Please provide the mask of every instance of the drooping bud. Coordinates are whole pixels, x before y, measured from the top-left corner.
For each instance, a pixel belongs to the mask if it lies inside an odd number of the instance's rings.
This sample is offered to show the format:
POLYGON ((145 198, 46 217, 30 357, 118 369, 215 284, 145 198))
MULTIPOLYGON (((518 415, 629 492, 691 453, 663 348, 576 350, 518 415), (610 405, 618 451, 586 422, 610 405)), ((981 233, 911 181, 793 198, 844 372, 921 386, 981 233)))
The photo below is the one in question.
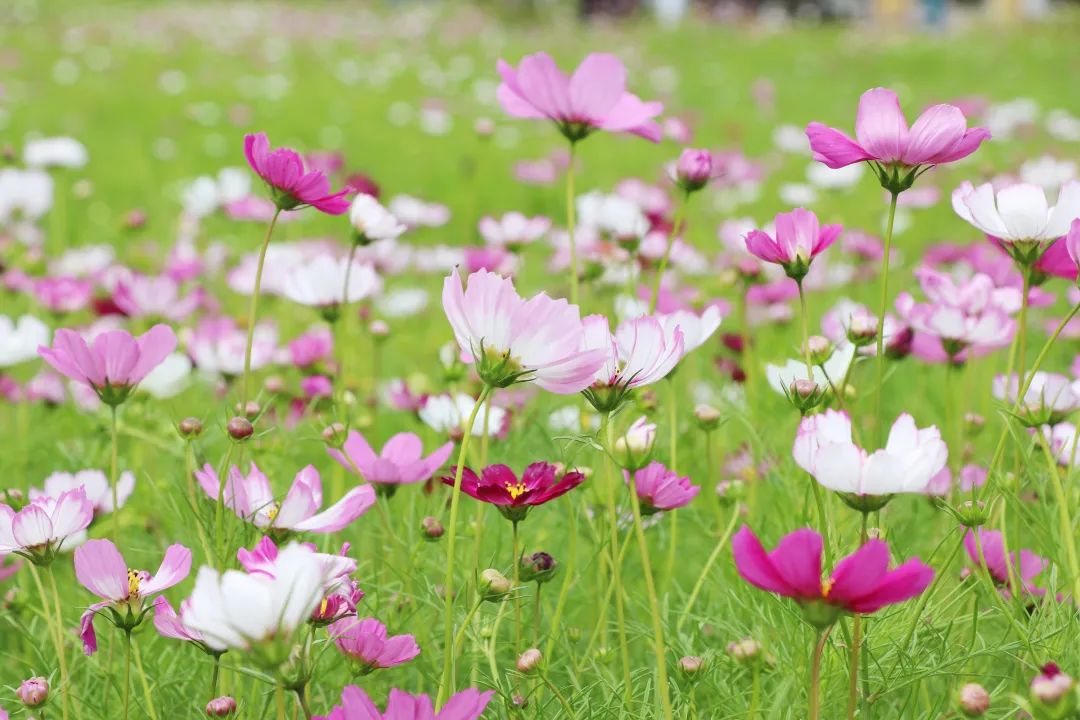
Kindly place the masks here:
POLYGON ((438 519, 432 516, 425 516, 421 522, 421 529, 422 535, 426 540, 433 541, 437 540, 442 537, 445 531, 444 527, 438 519))
POLYGON ((519 657, 516 664, 517 670, 521 673, 526 674, 531 672, 539 667, 542 661, 542 654, 540 650, 536 648, 530 648, 523 652, 519 657))
POLYGON ((485 600, 492 602, 500 602, 513 588, 513 583, 501 573, 492 567, 482 571, 479 577, 478 587, 478 591, 485 600))
POLYGON ((32 708, 38 707, 44 704, 48 700, 49 690, 48 680, 44 677, 36 676, 23 681, 19 686, 16 693, 20 701, 24 706, 32 708))
POLYGON ((192 417, 186 417, 177 424, 177 430, 179 434, 183 439, 188 440, 198 437, 203 431, 203 424, 198 418, 192 417))
POLYGON ((966 717, 982 717, 990 707, 990 696, 983 686, 977 683, 968 683, 961 687, 958 694, 958 704, 961 711, 966 717))
POLYGON ((210 717, 229 717, 237 711, 237 704, 235 699, 230 696, 222 696, 209 701, 206 707, 206 715, 210 717))
POLYGON ((554 577, 558 569, 558 564, 552 556, 545 552, 538 552, 522 557, 520 565, 520 577, 523 582, 536 582, 540 584, 547 582, 554 577))
POLYGON ((246 418, 235 416, 229 420, 226 426, 227 431, 230 437, 237 442, 241 442, 245 441, 251 437, 254 431, 252 423, 246 418))

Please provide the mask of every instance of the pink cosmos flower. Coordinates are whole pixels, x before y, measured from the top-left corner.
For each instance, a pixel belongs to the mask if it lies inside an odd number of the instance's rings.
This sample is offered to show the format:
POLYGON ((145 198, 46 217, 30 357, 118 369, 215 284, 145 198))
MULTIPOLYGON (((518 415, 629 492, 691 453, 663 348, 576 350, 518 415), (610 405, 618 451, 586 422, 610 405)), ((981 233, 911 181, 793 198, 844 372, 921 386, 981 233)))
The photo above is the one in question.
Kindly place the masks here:
POLYGON ((607 316, 591 315, 584 319, 583 349, 603 350, 605 361, 594 373, 591 386, 585 391, 586 398, 599 410, 612 410, 620 404, 628 390, 657 382, 669 374, 685 354, 685 342, 682 330, 677 326, 666 328, 659 318, 652 316, 643 316, 623 321, 612 336, 607 316))
POLYGON ((120 281, 113 292, 112 300, 120 311, 130 317, 149 317, 175 321, 184 320, 196 310, 200 301, 199 294, 192 292, 182 297, 179 282, 167 275, 155 276, 133 275, 120 281))
POLYGON ((978 542, 973 531, 969 530, 964 539, 964 545, 971 562, 977 567, 983 567, 989 574, 994 583, 1003 587, 1003 592, 1008 593, 1011 586, 1010 575, 1010 564, 1025 593, 1034 596, 1045 595, 1046 589, 1033 585, 1032 580, 1044 571, 1049 565, 1047 560, 1027 550, 1020 550, 1019 559, 1014 551, 1006 558, 1003 539, 1000 531, 978 529, 978 542), (981 545, 981 558, 979 551, 981 545))
POLYGON ((346 618, 333 623, 328 629, 329 636, 333 639, 338 650, 359 665, 361 673, 366 674, 375 670, 388 668, 403 664, 415 658, 421 651, 412 634, 389 636, 386 626, 375 618, 346 618))
POLYGON ((72 313, 87 307, 93 296, 93 282, 87 279, 65 276, 41 278, 33 282, 32 289, 34 296, 43 307, 55 313, 72 313))
POLYGON ((829 627, 841 613, 870 614, 888 605, 903 602, 922 593, 934 578, 934 570, 916 557, 889 571, 889 550, 886 543, 877 539, 868 541, 854 553, 840 560, 829 578, 822 581, 822 540, 819 534, 807 528, 797 530, 785 536, 772 552, 766 552, 760 541, 748 527, 743 526, 732 540, 732 550, 737 570, 744 580, 757 588, 792 598, 802 606, 807 621, 819 627, 829 627))
POLYGON ((805 129, 815 159, 834 169, 864 161, 871 163, 885 188, 897 192, 908 189, 922 168, 956 161, 972 154, 991 133, 985 128, 968 128, 964 114, 956 107, 944 104, 932 106, 923 113, 909 129, 895 92, 882 88, 874 88, 864 93, 860 99, 856 121, 856 141, 841 131, 813 121, 805 129))
POLYGON ((464 291, 456 268, 444 281, 443 306, 465 361, 475 363, 477 372, 485 382, 494 387, 506 387, 514 383, 532 381, 545 390, 559 394, 573 394, 589 386, 594 374, 603 362, 604 353, 588 347, 581 347, 585 332, 578 307, 562 299, 554 300, 543 292, 526 301, 520 297, 511 280, 483 270, 470 274, 464 291))
POLYGON ((799 207, 788 213, 781 213, 775 216, 775 239, 761 230, 754 229, 745 238, 746 249, 754 256, 764 261, 782 266, 789 277, 799 281, 806 275, 814 258, 832 244, 839 236, 843 228, 837 224, 820 226, 817 216, 812 212, 799 207))
MULTIPOLYGON (((337 502, 322 512, 318 512, 323 502, 321 479, 317 470, 310 464, 298 472, 285 498, 277 502, 268 479, 252 462, 248 474, 244 476, 238 467, 232 465, 224 485, 224 503, 239 517, 251 523, 268 534, 279 535, 298 532, 330 533, 339 531, 357 519, 375 503, 375 493, 370 485, 359 486, 349 491, 337 502)), ((220 488, 218 475, 209 463, 195 473, 201 487, 212 500, 217 500, 220 488)))
POLYGON ((287 349, 293 364, 297 367, 303 369, 308 368, 323 360, 331 359, 333 351, 333 335, 329 328, 319 327, 304 333, 288 343, 287 349))
MULTIPOLYGON (((649 515, 662 511, 668 511, 687 506, 702 489, 698 486, 692 485, 689 478, 668 469, 660 462, 654 461, 645 467, 636 471, 632 479, 634 489, 642 505, 642 515, 649 515)), ((630 473, 623 471, 627 484, 631 483, 630 473)))
POLYGON ((542 52, 524 57, 516 70, 503 60, 499 60, 497 68, 502 80, 498 88, 498 99, 504 110, 513 117, 528 119, 547 119, 555 122, 560 131, 570 142, 577 142, 596 130, 631 133, 655 142, 661 140, 661 129, 655 119, 663 110, 663 103, 643 101, 626 91, 626 69, 618 58, 609 54, 589 54, 569 79, 557 66, 550 56, 542 52))
POLYGON ((935 425, 919 430, 910 414, 901 414, 892 426, 885 448, 870 453, 854 444, 850 417, 844 412, 829 409, 820 414, 807 416, 801 421, 792 451, 795 462, 825 487, 846 495, 845 500, 858 509, 876 509, 885 503, 891 494, 906 492, 923 492, 947 461, 948 449, 935 425))
POLYGON ((1063 243, 1065 247, 1068 257, 1072 264, 1072 278, 1080 282, 1080 275, 1077 274, 1080 269, 1080 217, 1072 222, 1063 243))
POLYGON ((349 187, 332 194, 330 182, 324 174, 317 170, 305 170, 304 160, 296 151, 286 148, 271 150, 266 133, 245 135, 244 151, 248 164, 270 187, 275 205, 281 210, 294 210, 309 206, 331 215, 342 215, 349 209, 350 203, 347 196, 352 192, 349 187))
POLYGON ((543 216, 527 217, 519 212, 509 212, 498 218, 488 216, 482 217, 478 224, 479 231, 485 242, 489 245, 517 250, 538 240, 550 230, 552 224, 550 219, 543 216))
MULTIPOLYGON (((546 462, 535 462, 526 467, 519 480, 511 468, 501 464, 491 465, 484 469, 479 476, 469 467, 462 468, 461 491, 477 500, 495 505, 506 518, 516 523, 524 519, 533 507, 544 504, 565 494, 582 483, 585 479, 582 473, 575 471, 560 473, 554 465, 546 462)), ((452 475, 441 478, 443 483, 452 487, 455 483, 452 475)))
MULTIPOLYGON (((243 372, 246 341, 246 333, 231 317, 203 318, 188 337, 187 348, 195 365, 204 372, 221 374, 227 377, 235 377, 243 372)), ((256 326, 252 349, 251 370, 257 370, 273 363, 277 349, 278 333, 276 328, 271 322, 263 322, 256 326)))
POLYGON ((64 549, 65 541, 69 546, 80 543, 85 537, 84 532, 93 519, 93 505, 87 498, 85 491, 82 487, 62 493, 56 498, 49 496, 39 497, 16 513, 8 504, 0 504, 0 556, 15 553, 40 565, 48 565, 57 553, 64 549))
MULTIPOLYGON (((113 511, 113 497, 109 480, 103 471, 95 469, 85 469, 74 473, 62 472, 54 472, 45 478, 42 489, 31 487, 27 493, 31 501, 46 497, 58 498, 62 493, 83 487, 87 498, 91 503, 95 518, 113 511)), ((122 508, 134 491, 135 477, 130 471, 122 472, 117 481, 117 501, 122 508)))
POLYGON ((82 616, 80 634, 86 655, 92 655, 97 649, 97 639, 93 624, 95 616, 105 609, 109 609, 109 619, 117 626, 129 631, 139 624, 150 609, 145 603, 150 597, 183 581, 190 572, 192 555, 190 550, 182 545, 176 544, 169 547, 157 572, 152 577, 147 571, 130 569, 116 546, 110 540, 89 540, 75 551, 74 562, 76 577, 80 584, 103 600, 90 606, 82 616))
POLYGON ((328 453, 350 472, 358 474, 364 479, 375 485, 378 491, 393 492, 398 485, 427 481, 448 459, 454 447, 454 442, 447 442, 425 458, 421 456, 423 449, 421 438, 412 433, 397 433, 388 440, 380 453, 376 454, 362 434, 355 430, 351 430, 341 450, 328 447, 328 453))
POLYGON ((207 645, 201 633, 186 626, 183 621, 183 617, 186 613, 187 601, 181 604, 179 614, 165 597, 160 595, 155 599, 153 607, 154 613, 153 621, 156 631, 163 637, 189 642, 208 654, 215 655, 220 655, 222 651, 213 649, 207 645))
POLYGON ((79 383, 91 387, 105 403, 114 406, 124 402, 134 387, 176 348, 177 338, 170 326, 159 324, 137 338, 122 330, 108 331, 98 334, 90 345, 76 332, 66 329, 57 329, 52 348, 39 347, 38 351, 45 361, 60 373, 79 383))
POLYGON ((397 689, 391 689, 384 713, 380 712, 374 703, 363 690, 356 686, 348 686, 343 690, 341 704, 333 708, 328 716, 314 717, 313 720, 478 720, 495 691, 482 692, 470 688, 457 693, 449 698, 437 714, 428 695, 413 695, 397 689))

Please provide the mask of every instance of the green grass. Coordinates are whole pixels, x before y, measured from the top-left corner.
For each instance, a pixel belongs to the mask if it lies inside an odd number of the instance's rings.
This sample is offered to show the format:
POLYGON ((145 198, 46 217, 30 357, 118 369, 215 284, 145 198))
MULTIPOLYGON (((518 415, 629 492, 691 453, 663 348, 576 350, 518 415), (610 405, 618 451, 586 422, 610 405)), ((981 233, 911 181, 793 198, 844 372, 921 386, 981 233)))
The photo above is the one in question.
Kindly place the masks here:
MULTIPOLYGON (((265 129, 274 144, 344 151, 348 167, 372 174, 389 195, 405 192, 445 203, 454 211, 449 226, 416 234, 417 244, 472 244, 478 214, 519 209, 563 220, 562 187, 536 188, 512 182, 511 165, 561 147, 561 138, 546 124, 513 121, 476 99, 478 85, 494 90, 494 61, 545 48, 567 66, 589 51, 615 51, 629 64, 631 89, 695 120, 695 146, 739 147, 771 169, 760 198, 735 212, 764 222, 785 208, 775 192, 782 182, 801 181, 809 159, 778 154, 769 139, 776 124, 817 120, 850 129, 859 93, 878 84, 898 90, 909 116, 928 103, 977 94, 999 102, 1021 96, 1080 114, 1078 17, 1067 13, 1046 24, 1009 28, 975 26, 948 37, 895 35, 864 28, 799 28, 774 32, 696 22, 674 32, 644 24, 585 27, 566 22, 503 24, 462 8, 354 4, 38 3, 24 20, 0 23, 0 141, 18 148, 31 135, 73 134, 88 146, 91 164, 64 183, 89 180, 92 193, 67 203, 72 245, 113 243, 122 263, 153 271, 175 238, 181 183, 226 165, 243 165, 242 133, 265 129), (439 138, 388 122, 391 105, 443 99, 453 118, 452 132, 439 138), (751 86, 764 77, 776 87, 776 111, 766 115, 751 101, 751 86), (387 82, 346 84, 336 78, 343 64, 387 73, 387 82), (461 81, 425 88, 421 69, 468 67, 461 81), (481 143, 471 129, 481 115, 497 120, 501 142, 481 143), (122 218, 133 207, 149 213, 145 229, 123 231, 122 218), (161 92, 161 76, 182 71, 186 88, 176 96, 161 92), (655 88, 658 67, 679 79, 670 93, 655 88), (81 71, 74 85, 53 80, 72 61, 81 71), (256 91, 269 80, 289 88, 280 99, 256 91)), ((679 513, 677 554, 673 554, 670 517, 648 531, 662 598, 677 714, 707 718, 745 717, 752 702, 764 718, 804 718, 812 632, 791 603, 752 589, 738 578, 725 548, 686 623, 677 626, 689 593, 733 508, 718 505, 712 487, 725 476, 707 466, 704 437, 690 415, 698 381, 722 391, 729 383, 711 362, 723 350, 714 341, 691 357, 677 375, 680 468, 704 489, 692 507, 679 513), (760 699, 753 700, 754 673, 725 655, 726 643, 751 635, 763 644, 772 661, 760 667, 760 699), (705 670, 693 683, 675 670, 680 655, 705 656, 705 670)), ((922 618, 914 601, 879 612, 868 624, 870 704, 859 717, 939 718, 951 709, 956 688, 978 681, 993 693, 992 717, 1013 717, 1036 666, 1050 658, 1077 672, 1076 609, 1051 601, 1016 617, 1026 637, 1021 642, 984 588, 957 579, 963 560, 952 553, 961 536, 952 520, 921 497, 900 497, 877 520, 898 558, 920 555, 942 575, 922 618)), ((600 490, 589 485, 534 513, 521 526, 525 551, 546 550, 568 563, 568 513, 578 513, 577 575, 547 672, 581 718, 657 717, 648 608, 637 550, 632 544, 623 571, 633 666, 632 709, 625 709, 614 631, 591 647, 602 601, 605 526, 584 511, 599 504, 600 490)), ((419 540, 420 517, 439 513, 442 499, 407 488, 390 502, 393 533, 410 545, 408 559, 388 537, 375 510, 321 549, 351 541, 368 612, 397 632, 413 632, 424 651, 415 662, 355 680, 381 702, 390 686, 434 695, 441 665, 441 603, 435 592, 445 566, 445 544, 419 540)), ((202 563, 196 524, 213 524, 209 502, 194 517, 185 502, 185 452, 171 425, 189 414, 202 418, 208 430, 194 446, 199 462, 221 462, 228 405, 203 384, 164 404, 141 400, 124 406, 121 466, 139 477, 132 503, 123 513, 122 547, 131 561, 153 567, 171 542, 188 544, 202 563)), ((750 442, 756 455, 774 460, 765 476, 755 480, 744 518, 769 543, 813 517, 807 479, 788 458, 798 416, 762 384, 750 410, 724 406, 729 420, 713 437, 718 456, 750 442)), ((54 471, 108 466, 108 418, 71 409, 0 406, 4 485, 25 490, 54 471)), ((946 423, 946 408, 986 415, 987 429, 971 441, 970 461, 987 466, 1001 423, 988 383, 1006 362, 1002 352, 969 365, 947 393, 943 369, 905 360, 887 380, 886 416, 912 411, 921 426, 946 423)), ((148 623, 136 632, 157 718, 197 717, 208 698, 209 664, 196 650, 157 637, 148 623)), ((25 570, 7 585, 15 594, 0 608, 0 686, 13 688, 26 676, 52 673, 55 662, 33 586, 25 570)), ((324 409, 289 431, 267 421, 251 451, 280 491, 308 461, 322 471, 331 499, 341 494, 348 479, 324 453, 319 431, 338 416, 324 409)), ((391 279, 391 286, 422 285, 434 302, 423 317, 395 324, 383 351, 383 378, 420 374, 441 388, 436 349, 452 337, 438 304, 439 276, 391 279)), ((517 467, 540 458, 601 467, 597 452, 547 430, 547 412, 576 400, 541 396, 517 417, 508 439, 491 444, 490 459, 517 467)), ((597 135, 582 145, 578 189, 610 188, 623 176, 657 177, 679 147, 597 135)), ((77 719, 119 718, 121 635, 99 620, 102 652, 86 660, 68 637, 77 719)), ((1041 458, 1020 443, 1009 445, 1024 488, 1037 496, 1023 505, 1023 545, 1055 561, 1045 585, 1063 591, 1069 583, 1041 458)), ((912 228, 896 238, 903 259, 893 267, 892 288, 907 289, 922 249, 935 241, 980 242, 945 202, 913 213, 912 228)), ((958 182, 1007 171, 1040 152, 1075 155, 1040 131, 1027 137, 988 144, 972 160, 928 177, 947 195, 958 182)), ((484 605, 465 648, 459 682, 508 692, 515 685, 510 617, 503 618, 492 674, 482 652, 497 606, 484 605)), ((479 548, 464 524, 458 589, 471 582, 474 561, 509 572, 510 526, 495 511, 463 498, 462 516, 484 527, 479 548)), ((823 193, 814 208, 824 220, 878 232, 885 208, 881 192, 867 175, 854 192, 823 193)), ((847 696, 846 629, 834 631, 825 655, 822 718, 842 717, 847 696)), ((244 718, 265 718, 272 688, 246 672, 242 658, 226 655, 223 688, 241 699, 244 718)), ((353 408, 353 420, 378 444, 400 429, 419 431, 430 448, 438 438, 407 415, 353 408)), ((212 217, 203 228, 204 240, 225 242, 234 259, 257 248, 262 228, 212 217)), ((316 713, 327 711, 351 677, 332 651, 320 663, 310 698, 316 713)), ((709 255, 719 249, 714 227, 729 215, 700 200, 691 207, 688 239, 709 255)), ((793 356, 798 325, 756 328, 756 356, 764 362, 793 356)), ((266 299, 260 309, 289 339, 317 318, 280 300, 266 299)), ((277 238, 346 237, 343 222, 311 215, 282 229, 277 238)), ((564 282, 545 273, 546 258, 534 250, 519 283, 523 292, 565 293, 564 282)), ((831 497, 832 536, 840 554, 855 549, 859 517, 831 497)), ((67 628, 90 601, 63 559, 57 566, 67 628)), ((876 306, 877 286, 870 282, 810 296, 814 320, 843 295, 876 306)), ((366 380, 373 366, 368 343, 354 323, 348 341, 352 382, 366 380)), ((872 415, 873 364, 856 371, 855 416, 872 415)), ((538 692, 521 717, 565 717, 551 692, 538 692)), ((657 386, 661 460, 668 456, 667 388, 657 386)), ((706 296, 734 296, 719 274, 692 279, 706 296)), ((247 305, 214 277, 210 287, 238 318, 247 305)), ((29 298, 5 293, 0 311, 11 316, 35 310, 29 298)), ((552 613, 561 575, 543 590, 542 638, 552 613)), ((229 518, 229 545, 250 545, 258 538, 229 518)), ((1071 341, 1056 349, 1046 368, 1065 372, 1071 341)), ((588 287, 586 309, 607 311, 609 298, 588 287)), ((993 496, 1016 506, 1016 491, 995 478, 993 496)), ((132 717, 144 717, 144 691, 135 684, 132 717)), ((1042 345, 1041 322, 1034 322, 1029 353, 1042 345)), ((14 693, 0 688, 0 706, 15 710, 14 693)), ((484 717, 509 714, 501 697, 484 717)), ((168 595, 176 604, 190 587, 190 581, 168 595)))

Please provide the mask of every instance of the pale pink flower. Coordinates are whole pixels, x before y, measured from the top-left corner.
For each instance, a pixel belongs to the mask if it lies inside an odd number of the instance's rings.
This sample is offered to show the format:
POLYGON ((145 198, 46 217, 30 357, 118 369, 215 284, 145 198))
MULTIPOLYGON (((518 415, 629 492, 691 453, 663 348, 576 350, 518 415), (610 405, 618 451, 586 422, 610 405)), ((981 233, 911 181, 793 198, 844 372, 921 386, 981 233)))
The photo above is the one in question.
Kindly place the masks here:
POLYGON ((519 212, 509 212, 500 217, 486 216, 481 219, 478 224, 479 231, 485 242, 489 245, 514 249, 519 249, 536 241, 545 235, 551 229, 551 220, 543 216, 527 217, 519 212))
POLYGON ((49 564, 57 552, 64 549, 65 542, 71 545, 82 541, 86 537, 84 532, 93 519, 93 507, 82 487, 62 493, 58 497, 42 496, 17 512, 5 504, 0 504, 0 556, 14 553, 29 559, 37 564, 49 564))
POLYGON ((407 634, 389 636, 386 626, 374 618, 345 618, 334 623, 327 630, 339 651, 358 664, 363 673, 392 667, 406 663, 419 655, 420 650, 413 635, 407 634))
POLYGON ((33 281, 32 291, 37 301, 45 308, 54 313, 67 313, 76 312, 87 307, 93 296, 93 282, 86 279, 67 276, 41 278, 33 281))
POLYGON ((133 275, 121 280, 114 289, 112 299, 116 306, 127 316, 141 318, 145 317, 158 318, 175 322, 186 319, 197 309, 200 299, 198 294, 191 292, 182 296, 179 282, 167 275, 155 276, 133 275))
POLYGON ((600 411, 611 411, 621 404, 627 391, 657 382, 667 376, 685 355, 684 332, 677 326, 666 328, 656 316, 642 316, 621 322, 612 336, 607 316, 591 315, 584 319, 583 349, 602 351, 605 359, 592 376, 592 383, 585 391, 586 398, 600 411))
POLYGON ((839 236, 843 228, 837 224, 821 226, 816 215, 812 212, 801 208, 797 208, 789 212, 776 215, 774 237, 760 230, 753 230, 745 237, 746 250, 761 260, 782 266, 789 277, 799 280, 806 275, 814 258, 830 246, 839 236))
POLYGON ((448 459, 454 447, 454 442, 447 442, 425 458, 421 439, 413 433, 397 433, 386 442, 380 453, 376 453, 361 433, 351 429, 341 450, 328 447, 328 453, 347 470, 378 486, 394 486, 422 482, 431 478, 448 459))
MULTIPOLYGON (((33 501, 46 497, 56 498, 65 492, 81 488, 85 490, 86 497, 92 505, 95 517, 114 512, 112 491, 108 478, 103 471, 95 469, 85 469, 74 473, 62 472, 55 472, 46 477, 41 489, 31 487, 28 492, 28 497, 33 501)), ((136 477, 130 472, 126 471, 121 473, 117 481, 117 501, 122 508, 134 491, 136 477)))

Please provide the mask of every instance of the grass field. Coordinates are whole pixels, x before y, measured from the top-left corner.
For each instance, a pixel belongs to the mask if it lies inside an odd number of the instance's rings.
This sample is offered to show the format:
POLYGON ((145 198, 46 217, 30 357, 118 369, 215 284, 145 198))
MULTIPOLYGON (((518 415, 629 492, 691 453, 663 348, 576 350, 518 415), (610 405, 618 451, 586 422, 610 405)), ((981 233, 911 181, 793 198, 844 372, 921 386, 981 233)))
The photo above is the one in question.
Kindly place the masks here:
MULTIPOLYGON (((1078 145, 1048 133, 1046 118, 1080 114, 1075 78, 1080 68, 1080 17, 1066 11, 1043 24, 996 28, 965 17, 962 28, 944 35, 893 34, 867 27, 732 27, 698 20, 668 31, 643 20, 582 26, 563 16, 509 20, 466 6, 351 3, 79 3, 18 1, 0 22, 0 141, 17 159, 26 140, 70 134, 89 150, 86 168, 55 173, 58 204, 41 220, 46 259, 32 257, 9 227, 0 227, 0 268, 38 276, 61 248, 111 244, 118 263, 148 274, 159 273, 179 233, 184 187, 227 166, 244 168, 243 134, 264 130, 274 146, 341 152, 347 170, 371 176, 387 198, 404 193, 444 204, 452 212, 447 225, 410 231, 405 240, 418 247, 482 245, 475 226, 480 216, 518 210, 566 223, 563 178, 548 186, 515 181, 513 165, 564 149, 565 142, 549 123, 512 120, 495 102, 496 63, 544 49, 569 68, 589 52, 614 52, 627 64, 630 90, 688 121, 694 132, 689 144, 596 133, 580 146, 576 189, 610 191, 627 176, 665 184, 664 166, 685 146, 739 150, 760 166, 764 177, 749 196, 726 187, 693 196, 683 237, 710 261, 706 271, 682 278, 703 299, 738 300, 732 276, 711 260, 724 248, 716 230, 725 220, 750 216, 759 226, 802 202, 826 221, 881 236, 888 200, 869 171, 852 188, 821 189, 804 200, 810 156, 777 148, 776 129, 816 121, 851 130, 860 93, 878 85, 896 90, 910 119, 929 104, 979 97, 994 107, 1023 98, 1034 101, 1034 119, 998 134, 969 159, 931 172, 918 186, 939 188, 941 197, 924 208, 905 208, 894 242, 889 291, 920 294, 912 273, 932 243, 985 243, 981 234, 954 214, 948 196, 961 181, 983 182, 1045 154, 1074 160, 1078 145), (482 117, 495 121, 494 134, 480 138, 473 127, 482 117), (126 226, 132 210, 145 212, 144 226, 126 226)), ((807 476, 790 460, 799 414, 764 382, 764 365, 796 357, 801 340, 797 299, 792 320, 751 327, 750 382, 737 387, 716 359, 737 359, 718 335, 743 332, 737 313, 727 316, 718 334, 618 417, 623 426, 644 413, 659 425, 656 458, 668 463, 677 437, 679 470, 703 490, 689 507, 656 517, 646 530, 660 601, 675 717, 805 718, 814 631, 791 601, 752 588, 736 574, 725 530, 746 522, 769 548, 791 529, 820 523, 807 476), (720 407, 725 424, 707 437, 691 412, 703 401, 720 407), (760 662, 736 660, 727 645, 751 637, 763 646, 760 662), (716 483, 737 478, 747 485, 739 501, 717 499, 716 483), (678 669, 682 656, 702 656, 704 669, 692 677, 678 669), (745 446, 754 458, 747 472, 729 464, 745 446)), ((967 682, 981 683, 993 698, 986 717, 1016 718, 1038 666, 1053 660, 1067 673, 1080 672, 1076 611, 1059 513, 1043 457, 990 393, 991 379, 1007 367, 1007 347, 952 370, 911 357, 891 364, 884 389, 885 418, 909 411, 920 426, 938 425, 950 447, 950 467, 989 466, 1001 428, 1010 426, 1004 464, 983 489, 995 529, 1008 522, 1011 546, 1027 548, 1051 561, 1038 582, 1051 592, 1027 609, 968 577, 957 521, 922 495, 902 495, 870 518, 898 560, 919 556, 939 574, 929 599, 886 607, 865 622, 858 718, 957 718, 956 693, 967 682), (985 417, 982 433, 962 425, 965 412, 985 417)), ((552 429, 550 414, 585 402, 541 392, 515 413, 507 436, 474 447, 468 464, 558 462, 596 470, 583 487, 534 512, 520 526, 524 552, 548 551, 562 566, 534 608, 534 584, 523 587, 523 644, 514 641, 512 604, 482 604, 465 636, 456 685, 497 690, 484 718, 659 718, 651 616, 640 554, 631 527, 618 527, 632 683, 622 679, 615 603, 606 594, 608 535, 603 510, 603 458, 587 431, 552 429), (545 650, 543 677, 514 671, 517 653, 533 645, 545 650), (557 597, 570 572, 561 630, 551 633, 557 597), (514 693, 528 695, 527 707, 514 708, 514 693)), ((232 446, 224 431, 236 393, 223 397, 203 378, 167 401, 139 395, 121 408, 119 467, 136 475, 136 491, 120 515, 119 546, 134 565, 155 568, 165 547, 179 541, 195 553, 192 578, 166 593, 175 606, 188 594, 206 546, 252 547, 260 534, 230 515, 216 538, 214 502, 187 503, 191 465, 220 464, 232 446), (207 426, 188 456, 173 426, 190 415, 207 426)), ((333 536, 309 536, 325 553, 351 542, 366 614, 415 637, 422 653, 408 664, 355 677, 325 639, 307 698, 315 716, 327 714, 345 684, 359 684, 381 706, 390 687, 436 695, 443 659, 441 587, 447 541, 424 542, 418 529, 423 516, 445 517, 446 492, 412 487, 333 536)), ((120 719, 125 685, 123 634, 98 619, 99 653, 85 659, 74 631, 64 635, 70 681, 42 712, 21 709, 14 690, 27 676, 44 675, 61 684, 46 618, 32 575, 25 568, 5 582, 0 615, 0 705, 14 716, 59 718, 65 691, 78 720, 120 719)), ((421 315, 387 319, 391 334, 377 344, 353 314, 337 339, 349 372, 343 382, 359 396, 393 378, 409 378, 435 392, 447 389, 437 352, 454 338, 438 299, 445 273, 412 271, 385 279, 387 289, 423 288, 430 301, 421 315)), ((25 492, 52 472, 110 467, 109 411, 5 401, 0 408, 2 486, 25 492)), ((283 400, 246 447, 281 494, 302 465, 315 464, 332 502, 356 482, 327 455, 320 433, 331 421, 349 421, 378 446, 399 430, 418 433, 428 451, 447 440, 413 416, 385 406, 317 404, 289 427, 283 400)), ((200 718, 209 695, 211 660, 190 646, 158 636, 148 619, 132 635, 143 672, 133 671, 130 717, 200 718)), ((511 575, 511 526, 494 509, 462 497, 455 628, 472 606, 474 573, 491 566, 511 575)), ((236 696, 242 718, 275 718, 274 680, 235 651, 223 656, 219 693, 236 696)), ((851 620, 834 629, 823 654, 820 717, 846 716, 851 620)), ((202 220, 197 242, 225 247, 227 268, 258 249, 266 224, 231 220, 218 213, 202 220)), ((515 281, 522 294, 567 295, 566 278, 548 270, 545 248, 526 251, 515 281)), ((278 229, 274 242, 349 238, 348 221, 308 211, 278 229)), ((878 277, 810 292, 810 332, 842 296, 877 308, 878 277)), ((1067 311, 1066 280, 1045 283, 1054 303, 1032 309, 1025 347, 1029 366, 1047 339, 1046 323, 1067 311)), ((860 516, 828 492, 824 514, 837 557, 858 547, 860 516)), ((874 361, 857 364, 846 407, 867 436, 873 428, 874 361)), ((319 320, 313 311, 270 296, 258 313, 276 323, 282 345, 319 320)), ((77 584, 67 554, 53 563, 66 630, 95 598, 77 584)), ((0 315, 37 314, 53 328, 87 326, 91 311, 51 316, 27 293, 0 293, 0 315)), ((197 278, 226 314, 245 322, 249 297, 230 291, 222 272, 197 278)), ((585 312, 612 314, 616 290, 586 282, 581 299, 585 312)), ((1077 340, 1061 337, 1041 368, 1069 375, 1077 340)), ((287 363, 255 377, 279 376, 295 391, 302 375, 287 363)), ((37 359, 2 372, 21 384, 42 369, 37 359)), ((1067 512, 1076 515, 1075 473, 1065 473, 1067 512)), ((114 537, 111 518, 92 526, 91 537, 114 537)))

